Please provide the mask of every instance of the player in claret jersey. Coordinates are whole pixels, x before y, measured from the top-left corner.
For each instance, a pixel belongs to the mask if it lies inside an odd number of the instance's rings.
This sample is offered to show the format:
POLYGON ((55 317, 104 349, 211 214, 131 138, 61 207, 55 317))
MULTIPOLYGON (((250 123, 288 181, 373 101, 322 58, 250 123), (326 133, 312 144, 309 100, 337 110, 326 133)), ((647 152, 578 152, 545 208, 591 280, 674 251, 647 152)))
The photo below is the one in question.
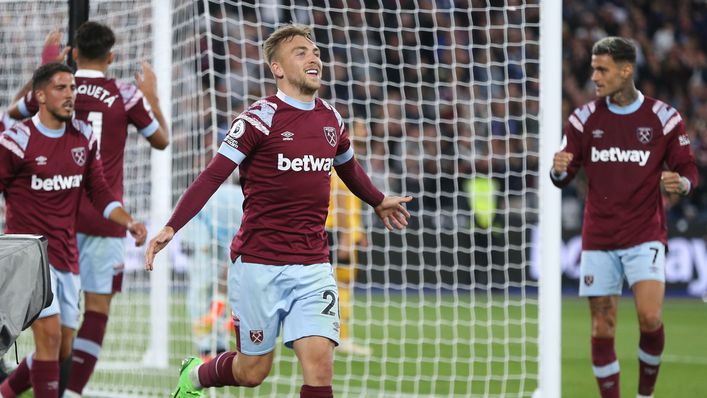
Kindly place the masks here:
POLYGON ((237 352, 227 352, 204 364, 196 357, 184 361, 174 397, 202 396, 202 388, 220 386, 258 386, 270 372, 276 340, 282 326, 284 345, 294 349, 302 368, 304 381, 300 394, 302 398, 332 397, 333 351, 339 340, 339 322, 337 286, 329 259, 329 249, 324 226, 328 208, 332 167, 353 193, 371 206, 389 229, 405 227, 409 214, 402 205, 413 198, 387 197, 376 189, 355 159, 342 118, 334 108, 315 96, 321 82, 322 64, 317 47, 310 37, 310 29, 299 25, 287 25, 275 31, 264 43, 264 54, 278 85, 278 94, 258 101, 235 119, 215 158, 183 195, 168 223, 150 243, 146 255, 146 268, 152 269, 154 255, 166 245, 180 228, 194 216, 223 181, 240 165, 241 184, 245 197, 242 225, 232 242, 228 286, 236 333, 237 352))
POLYGON ((0 387, 0 394, 5 398, 12 398, 32 385, 35 398, 58 397, 59 361, 66 359, 71 351, 71 344, 78 321, 79 268, 75 232, 76 219, 81 193, 85 189, 92 205, 100 211, 101 216, 127 228, 139 244, 145 241, 146 231, 144 224, 134 221, 112 194, 104 178, 95 136, 91 132, 90 126, 73 118, 76 85, 70 69, 62 64, 51 63, 41 67, 34 73, 32 90, 39 104, 39 112, 34 117, 7 130, 0 137, 0 188, 6 199, 6 232, 40 234, 48 237, 52 284, 54 299, 50 307, 43 310, 32 326, 36 349, 34 355, 29 355, 0 387))
MULTIPOLYGON (((78 68, 75 74, 77 88, 75 117, 91 124, 101 155, 105 178, 114 196, 122 201, 123 194, 123 159, 129 124, 135 125, 139 134, 146 138, 152 147, 162 149, 168 145, 168 129, 160 109, 156 92, 155 75, 148 64, 142 63, 143 76, 136 76, 138 87, 131 83, 109 78, 105 75, 114 58, 111 50, 116 40, 113 32, 109 27, 89 20, 77 29, 73 54, 78 68)), ((100 352, 108 320, 111 300, 114 294, 121 291, 125 252, 124 243, 126 232, 124 227, 102 219, 94 206, 87 205, 88 198, 84 192, 79 210, 77 224, 81 285, 84 295, 84 319, 75 341, 66 396, 80 396, 93 371, 100 352)), ((37 111, 36 97, 30 92, 9 111, 14 116, 29 117, 37 111)))
POLYGON ((665 216, 660 189, 661 185, 669 193, 688 195, 697 184, 697 169, 683 120, 674 108, 658 100, 646 97, 634 87, 633 77, 636 57, 635 45, 623 38, 609 37, 596 42, 592 51, 592 80, 595 84, 598 99, 575 110, 570 116, 561 150, 555 154, 551 179, 559 187, 566 187, 581 166, 585 169, 588 185, 582 237, 580 295, 589 298, 592 321, 592 358, 594 371, 602 398, 619 397, 619 367, 614 348, 614 340, 618 299, 625 277, 633 290, 640 327, 638 397, 652 397, 664 344, 664 333, 661 315, 664 296, 664 268, 667 239, 665 216))

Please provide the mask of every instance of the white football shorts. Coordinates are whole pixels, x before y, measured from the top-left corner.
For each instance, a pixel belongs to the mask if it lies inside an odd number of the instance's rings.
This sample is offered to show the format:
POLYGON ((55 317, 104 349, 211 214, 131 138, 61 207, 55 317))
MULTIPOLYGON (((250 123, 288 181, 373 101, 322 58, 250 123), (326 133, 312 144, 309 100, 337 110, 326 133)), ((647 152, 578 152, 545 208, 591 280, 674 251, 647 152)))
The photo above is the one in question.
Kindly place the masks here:
POLYGON ((79 254, 79 265, 82 290, 89 293, 108 294, 121 291, 122 285, 122 279, 125 261, 125 239, 116 237, 107 237, 95 236, 77 233, 77 243, 79 254))
POLYGON ((79 297, 81 288, 79 275, 66 271, 60 271, 50 265, 51 289, 54 296, 51 304, 40 312, 39 319, 59 314, 60 315, 61 325, 75 330, 78 327, 80 314, 79 303, 79 297))
POLYGON ((598 296, 621 295, 625 277, 631 287, 637 282, 645 280, 653 280, 665 282, 665 247, 663 243, 658 241, 650 241, 625 249, 604 251, 600 250, 587 250, 581 252, 580 275, 580 284, 579 295, 591 297, 598 296))
POLYGON ((240 257, 229 266, 228 284, 229 300, 233 313, 237 344, 240 352, 249 355, 262 355, 274 350, 281 325, 284 345, 290 348, 297 339, 310 336, 320 336, 328 338, 338 345, 339 341, 340 318, 337 287, 331 264, 325 263, 306 265, 299 264, 289 265, 268 265, 242 262, 240 257))

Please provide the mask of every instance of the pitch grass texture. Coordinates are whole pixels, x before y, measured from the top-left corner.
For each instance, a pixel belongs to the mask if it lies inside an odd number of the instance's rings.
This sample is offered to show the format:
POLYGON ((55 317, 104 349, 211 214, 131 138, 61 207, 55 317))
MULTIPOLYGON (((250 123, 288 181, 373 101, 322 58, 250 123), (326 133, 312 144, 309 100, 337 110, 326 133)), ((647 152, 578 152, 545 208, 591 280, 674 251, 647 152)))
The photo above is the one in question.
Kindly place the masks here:
MULTIPOLYGON (((537 363, 536 322, 538 309, 534 304, 525 308, 503 305, 501 298, 474 298, 476 306, 457 305, 462 296, 408 295, 403 302, 400 295, 370 295, 359 299, 354 312, 357 319, 368 317, 368 324, 361 322, 354 325, 354 334, 359 342, 369 340, 375 356, 365 359, 339 354, 336 358, 334 387, 338 397, 448 396, 467 397, 530 397, 536 387, 537 363), (503 324, 505 317, 513 322, 503 324)), ((707 305, 700 300, 672 298, 665 302, 666 347, 655 396, 693 397, 706 396, 704 378, 707 373, 707 339, 703 338, 707 325, 707 305)), ((598 394, 591 368, 589 310, 585 300, 566 296, 563 300, 562 385, 563 397, 580 398, 596 398, 598 394)), ((169 359, 174 365, 165 371, 100 368, 87 388, 85 396, 122 396, 118 392, 92 395, 98 385, 113 386, 122 391, 130 385, 130 396, 166 396, 175 385, 181 356, 176 354, 169 359)), ((625 298, 620 302, 616 352, 621 366, 622 397, 632 397, 636 395, 638 328, 632 299, 625 298)), ((280 376, 269 379, 257 389, 220 389, 207 396, 232 397, 283 396, 297 397, 301 379, 292 351, 278 346, 272 373, 280 376)), ((122 333, 121 346, 105 349, 105 357, 112 361, 130 360, 129 352, 144 346, 145 335, 138 330, 147 326, 147 314, 133 314, 135 322, 131 331, 118 321, 110 329, 109 342, 122 333)), ((171 341, 175 352, 186 352, 190 325, 184 323, 186 316, 183 304, 172 306, 174 320, 171 341)), ((516 300, 512 298, 507 303, 516 304, 516 300)))

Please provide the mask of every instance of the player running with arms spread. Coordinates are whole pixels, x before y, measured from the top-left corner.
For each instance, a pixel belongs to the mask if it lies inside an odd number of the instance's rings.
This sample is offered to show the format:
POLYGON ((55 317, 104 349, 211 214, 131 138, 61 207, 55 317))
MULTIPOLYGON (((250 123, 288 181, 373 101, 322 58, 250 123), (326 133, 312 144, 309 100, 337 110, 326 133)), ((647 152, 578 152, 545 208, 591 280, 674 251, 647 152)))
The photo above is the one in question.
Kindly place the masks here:
POLYGON ((598 99, 575 110, 569 117, 562 149, 555 154, 551 176, 553 183, 559 187, 567 186, 581 166, 585 170, 588 186, 582 236, 580 295, 589 298, 592 322, 592 356, 593 368, 602 398, 619 398, 619 366, 614 347, 614 340, 618 300, 625 277, 633 291, 640 328, 638 397, 652 397, 664 345, 662 310, 664 295, 664 271, 667 236, 665 216, 660 188, 661 184, 667 193, 687 195, 694 189, 697 182, 697 169, 683 120, 674 108, 658 100, 644 96, 633 84, 636 50, 629 40, 617 37, 608 37, 593 44, 591 68, 598 99))
POLYGON ((76 218, 81 193, 85 188, 93 206, 106 218, 126 228, 140 244, 145 241, 146 231, 144 224, 134 221, 112 194, 104 178, 95 136, 87 124, 73 119, 76 85, 70 69, 63 64, 51 63, 38 68, 33 75, 33 91, 39 105, 39 113, 32 118, 14 126, 0 135, 0 188, 6 200, 6 233, 40 234, 48 237, 48 250, 54 299, 51 305, 43 310, 32 326, 36 348, 0 386, 0 397, 12 398, 32 386, 35 398, 58 397, 59 362, 67 358, 70 352, 73 335, 79 321, 79 267, 75 232, 76 218))
POLYGON ((217 155, 184 194, 167 224, 149 244, 146 254, 146 268, 152 269, 154 255, 166 245, 180 228, 194 216, 223 181, 239 166, 241 183, 245 197, 244 214, 241 227, 232 243, 228 282, 229 298, 235 321, 237 352, 227 352, 204 364, 194 357, 183 362, 175 397, 201 396, 205 387, 234 386, 254 387, 262 383, 271 370, 276 340, 282 326, 284 345, 294 349, 302 368, 304 383, 299 394, 303 398, 332 398, 333 360, 334 347, 339 343, 339 322, 337 286, 329 259, 329 249, 324 226, 328 207, 332 166, 353 193, 371 206, 389 229, 405 227, 409 214, 402 205, 412 197, 387 197, 375 188, 356 160, 342 118, 334 108, 315 96, 321 84, 322 64, 317 47, 310 37, 311 28, 296 25, 287 25, 273 32, 264 44, 265 57, 277 82, 278 94, 258 101, 236 118, 217 155))

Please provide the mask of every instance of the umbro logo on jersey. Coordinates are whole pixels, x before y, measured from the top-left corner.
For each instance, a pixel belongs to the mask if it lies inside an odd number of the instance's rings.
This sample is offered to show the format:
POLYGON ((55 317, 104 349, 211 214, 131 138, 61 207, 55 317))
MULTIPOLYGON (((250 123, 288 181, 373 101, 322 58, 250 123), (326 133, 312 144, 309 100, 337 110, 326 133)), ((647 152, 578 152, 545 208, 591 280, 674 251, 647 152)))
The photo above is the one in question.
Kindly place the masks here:
POLYGON ((598 139, 602 138, 604 134, 604 131, 600 129, 596 129, 592 131, 592 134, 593 138, 598 139))
POLYGON ((647 144, 651 141, 653 133, 653 129, 649 127, 638 127, 636 130, 636 136, 639 141, 643 144, 647 144))
POLYGON ((42 166, 47 164, 47 157, 45 156, 41 156, 41 155, 37 157, 36 156, 35 161, 36 161, 38 166, 42 166))
POLYGON ((78 166, 82 166, 85 165, 86 161, 86 152, 85 147, 76 147, 71 150, 72 157, 75 162, 78 166))
POLYGON ((281 133, 282 138, 283 136, 283 141, 293 141, 294 133, 290 132, 291 131, 287 131, 283 133, 281 133))
POLYGON ((608 149, 604 149, 600 150, 592 146, 591 151, 591 162, 602 162, 637 163, 641 166, 645 166, 650 156, 650 151, 634 150, 626 150, 616 147, 612 147, 608 149))
POLYGON ((326 138, 328 143, 333 147, 335 147, 337 142, 336 131, 337 130, 333 127, 324 127, 323 130, 324 130, 324 134, 326 138))
POLYGON ((36 175, 32 175, 31 182, 31 189, 36 190, 51 191, 55 191, 76 188, 80 187, 83 175, 77 175, 68 176, 56 175, 50 178, 42 179, 36 175))

